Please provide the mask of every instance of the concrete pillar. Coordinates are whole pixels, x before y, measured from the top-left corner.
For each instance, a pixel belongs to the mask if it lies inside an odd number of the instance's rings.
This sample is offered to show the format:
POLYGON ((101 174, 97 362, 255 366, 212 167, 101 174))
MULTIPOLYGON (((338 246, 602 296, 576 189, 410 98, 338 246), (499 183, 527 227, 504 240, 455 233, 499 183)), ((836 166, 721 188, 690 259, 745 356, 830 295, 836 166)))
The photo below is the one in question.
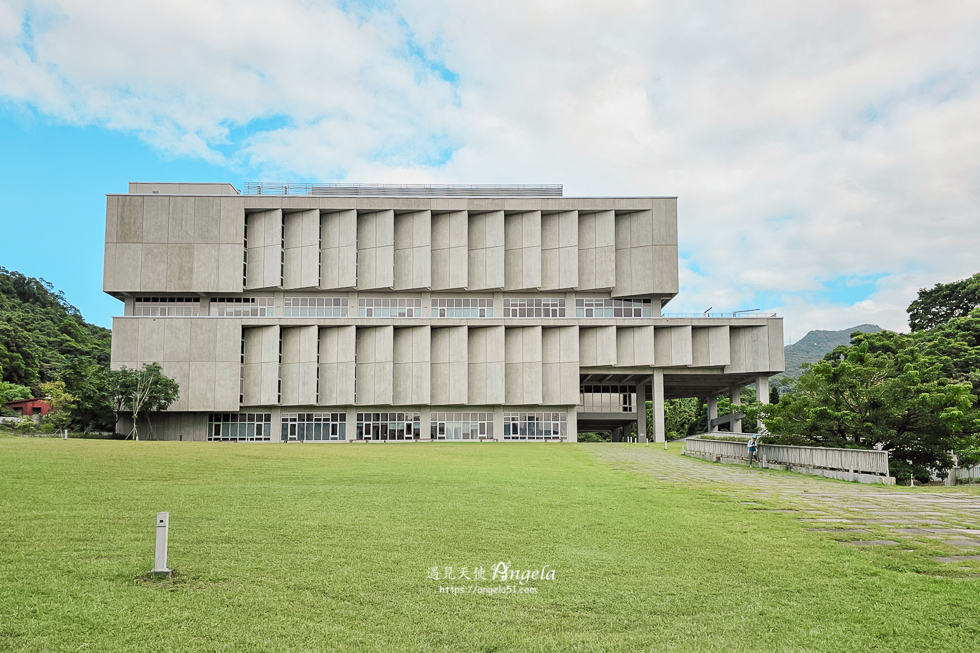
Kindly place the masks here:
POLYGON ((567 412, 567 416, 566 429, 567 427, 566 438, 566 442, 577 442, 577 407, 573 406, 569 406, 567 412))
POLYGON ((664 389, 664 377, 662 369, 656 368, 653 370, 652 383, 652 434, 653 442, 661 443, 665 442, 664 389))
POLYGON ((738 411, 741 401, 740 395, 741 387, 739 386, 731 386, 730 391, 731 414, 730 423, 730 428, 732 433, 740 433, 742 429, 742 424, 741 419, 737 417, 738 411))
POLYGON ((493 430, 494 439, 498 441, 504 441, 504 406, 495 406, 493 409, 493 430))
POLYGON ((645 382, 636 386, 637 420, 637 442, 643 444, 647 443, 646 403, 647 399, 647 390, 648 384, 645 382))
MULTIPOLYGON (((757 399, 760 403, 768 405, 769 403, 769 378, 765 375, 759 375, 756 379, 756 395, 757 399)), ((761 419, 757 421, 757 431, 760 433, 765 433, 765 428, 761 419)))
POLYGON ((716 394, 710 394, 707 399, 708 421, 708 432, 717 432, 718 428, 717 424, 713 424, 712 421, 718 418, 718 399, 716 394))
POLYGON ((421 441, 427 441, 431 440, 431 408, 424 405, 420 407, 420 422, 419 426, 420 430, 419 439, 421 441))
POLYGON ((357 420, 356 420, 358 409, 352 406, 346 409, 347 420, 346 425, 346 442, 353 442, 357 437, 357 420))

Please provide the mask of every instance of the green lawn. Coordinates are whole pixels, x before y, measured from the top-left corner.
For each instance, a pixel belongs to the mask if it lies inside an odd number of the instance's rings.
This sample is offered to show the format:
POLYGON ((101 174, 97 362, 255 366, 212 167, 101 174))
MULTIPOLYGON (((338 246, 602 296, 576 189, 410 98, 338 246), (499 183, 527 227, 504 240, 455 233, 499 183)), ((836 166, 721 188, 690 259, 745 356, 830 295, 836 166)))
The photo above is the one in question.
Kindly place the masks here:
POLYGON ((0 650, 49 651, 437 650, 446 651, 812 650, 975 651, 980 641, 980 578, 942 576, 939 565, 847 547, 805 529, 791 515, 753 511, 726 496, 723 485, 704 489, 663 483, 633 472, 612 470, 588 452, 589 445, 426 444, 392 445, 250 445, 25 439, 0 437, 0 650), (520 569, 555 569, 554 580, 526 582, 537 593, 441 594, 439 587, 521 586, 514 582, 427 579, 430 567, 486 570, 501 561, 520 569), (141 577, 152 565, 155 512, 171 512, 170 563, 179 573, 173 580, 149 581, 141 577))

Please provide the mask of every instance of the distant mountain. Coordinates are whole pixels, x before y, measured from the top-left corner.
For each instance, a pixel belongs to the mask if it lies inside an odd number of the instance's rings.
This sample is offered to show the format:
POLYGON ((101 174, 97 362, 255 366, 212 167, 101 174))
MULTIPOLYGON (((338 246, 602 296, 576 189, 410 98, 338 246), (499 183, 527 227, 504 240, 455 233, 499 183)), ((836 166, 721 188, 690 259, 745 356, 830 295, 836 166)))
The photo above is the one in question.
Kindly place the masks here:
POLYGON ((828 353, 838 346, 850 344, 850 334, 857 331, 868 333, 875 333, 882 330, 880 326, 869 324, 864 324, 837 331, 812 330, 797 342, 784 348, 786 371, 780 375, 795 378, 799 377, 802 372, 800 365, 804 363, 813 363, 819 361, 828 353))

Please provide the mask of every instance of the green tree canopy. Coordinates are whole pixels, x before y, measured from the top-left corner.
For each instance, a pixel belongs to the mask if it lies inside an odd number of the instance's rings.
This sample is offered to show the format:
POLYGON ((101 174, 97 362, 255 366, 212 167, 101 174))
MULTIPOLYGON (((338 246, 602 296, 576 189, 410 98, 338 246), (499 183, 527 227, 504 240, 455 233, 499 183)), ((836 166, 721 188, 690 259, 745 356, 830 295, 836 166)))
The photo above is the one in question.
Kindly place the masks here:
MULTIPOLYGON (((778 405, 755 406, 747 413, 760 414, 770 433, 797 438, 804 442, 820 446, 880 448, 891 452, 890 463, 893 474, 906 477, 912 475, 923 481, 928 480, 933 471, 943 472, 952 465, 951 451, 967 463, 979 460, 977 443, 980 423, 973 386, 961 361, 949 354, 971 358, 980 352, 956 336, 957 324, 947 331, 924 334, 899 334, 888 331, 872 334, 855 333, 850 346, 838 347, 823 360, 808 367, 796 382, 793 392, 781 397, 778 405)), ((980 319, 979 313, 968 319, 980 319)))
POLYGON ((71 428, 109 430, 114 423, 111 397, 105 392, 109 367, 111 334, 109 330, 85 322, 78 310, 67 302, 63 294, 46 281, 0 267, 0 379, 5 382, 29 387, 33 396, 42 396, 41 384, 57 381, 65 382, 65 392, 77 398, 76 405, 68 411, 71 428))
POLYGON ((164 410, 177 400, 179 393, 179 384, 162 373, 162 367, 157 363, 151 363, 138 370, 125 367, 109 373, 108 382, 109 391, 113 398, 117 412, 129 412, 132 416, 132 429, 129 435, 139 440, 138 425, 140 416, 152 412, 164 410))
POLYGON ((939 283, 930 289, 919 289, 918 298, 908 306, 909 324, 912 331, 916 332, 942 325, 954 318, 964 317, 980 306, 980 272, 969 278, 950 283, 939 283))

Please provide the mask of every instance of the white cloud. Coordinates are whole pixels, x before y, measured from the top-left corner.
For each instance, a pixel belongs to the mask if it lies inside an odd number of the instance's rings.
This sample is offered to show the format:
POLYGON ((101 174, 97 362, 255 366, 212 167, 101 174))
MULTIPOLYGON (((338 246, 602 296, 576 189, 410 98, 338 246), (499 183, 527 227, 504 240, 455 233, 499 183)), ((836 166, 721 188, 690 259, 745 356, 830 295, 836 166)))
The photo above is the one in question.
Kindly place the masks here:
POLYGON ((383 11, 362 8, 350 15, 327 3, 183 0, 127 7, 104 0, 61 2, 38 0, 26 5, 0 3, 0 95, 67 121, 135 131, 160 149, 199 156, 264 175, 373 181, 564 182, 567 193, 679 195, 681 249, 693 253, 671 311, 733 310, 764 298, 787 317, 787 332, 800 337, 809 328, 843 328, 865 320, 900 329, 917 288, 974 274, 980 242, 980 82, 980 5, 974 2, 850 1, 802 3, 513 1, 479 3, 397 0, 383 11), (868 298, 844 304, 818 292, 826 281, 883 274, 868 298), (230 128, 277 115, 286 123, 228 144, 230 128), (458 84, 448 82, 417 53, 458 73, 458 84), (29 11, 33 42, 14 29, 29 11))

